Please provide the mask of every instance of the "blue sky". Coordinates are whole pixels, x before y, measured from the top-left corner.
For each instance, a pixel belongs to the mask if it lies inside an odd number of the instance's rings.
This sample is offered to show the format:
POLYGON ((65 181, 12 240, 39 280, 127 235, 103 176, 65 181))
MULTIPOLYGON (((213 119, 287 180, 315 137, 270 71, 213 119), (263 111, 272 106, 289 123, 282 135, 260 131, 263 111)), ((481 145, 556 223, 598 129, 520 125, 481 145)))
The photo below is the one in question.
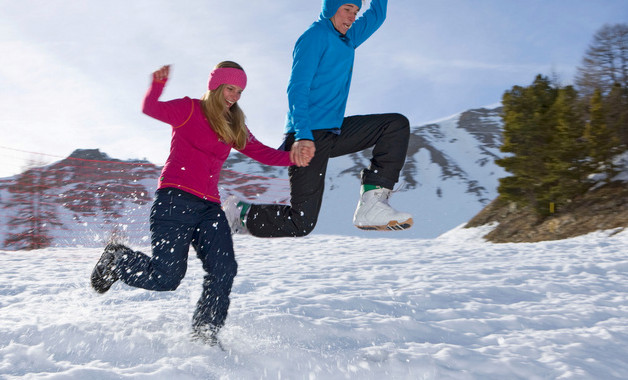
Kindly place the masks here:
MULTIPOLYGON (((0 141, 0 178, 20 172, 27 157, 10 149, 47 154, 52 162, 78 148, 98 148, 116 158, 146 158, 161 165, 168 155, 170 128, 141 114, 140 105, 152 71, 163 64, 173 64, 172 78, 162 98, 197 97, 205 91, 208 72, 217 62, 228 59, 241 63, 249 75, 249 84, 240 101, 253 134, 270 146, 280 145, 287 102, 285 93, 294 42, 320 12, 319 0, 225 1, 109 0, 105 2, 79 1, 58 2, 0 0, 0 126, 2 134, 0 141)), ((569 84, 593 35, 602 25, 628 22, 628 0, 390 0, 387 20, 380 30, 356 51, 356 64, 347 114, 401 112, 416 126, 472 108, 495 105, 512 85, 529 85, 537 74, 556 75, 563 84, 569 84)))

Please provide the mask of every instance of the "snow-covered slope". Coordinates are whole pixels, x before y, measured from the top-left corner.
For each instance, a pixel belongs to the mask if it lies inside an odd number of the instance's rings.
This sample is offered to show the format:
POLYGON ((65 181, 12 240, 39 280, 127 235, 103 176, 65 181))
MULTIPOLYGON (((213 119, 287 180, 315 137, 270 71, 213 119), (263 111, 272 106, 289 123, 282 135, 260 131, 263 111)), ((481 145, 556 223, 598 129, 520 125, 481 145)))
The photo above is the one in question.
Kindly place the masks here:
POLYGON ((186 278, 175 292, 150 292, 117 283, 103 296, 89 288, 89 274, 102 251, 97 248, 51 248, 29 252, 0 251, 0 379, 216 379, 231 380, 265 379, 324 380, 346 379, 445 380, 561 379, 628 379, 628 261, 625 250, 628 243, 628 231, 613 235, 605 231, 563 241, 528 244, 491 244, 481 240, 487 229, 456 229, 435 239, 374 239, 318 234, 299 239, 261 239, 237 235, 234 242, 239 268, 234 284, 229 315, 221 336, 225 351, 189 341, 191 318, 204 279, 200 263, 191 253, 186 278))

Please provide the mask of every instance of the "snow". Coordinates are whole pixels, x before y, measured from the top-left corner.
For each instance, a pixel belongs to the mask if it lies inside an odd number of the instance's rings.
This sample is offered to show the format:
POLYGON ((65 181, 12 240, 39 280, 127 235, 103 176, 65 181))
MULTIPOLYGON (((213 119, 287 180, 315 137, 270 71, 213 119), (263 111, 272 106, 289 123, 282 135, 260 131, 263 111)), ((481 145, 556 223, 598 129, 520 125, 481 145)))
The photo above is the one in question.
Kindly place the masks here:
POLYGON ((260 239, 247 236, 234 236, 239 268, 233 290, 229 317, 220 337, 226 351, 189 341, 191 316, 201 289, 202 268, 191 252, 188 274, 175 292, 151 292, 116 283, 108 293, 99 296, 89 288, 89 275, 102 250, 95 248, 52 248, 36 251, 0 251, 0 378, 10 379, 420 379, 628 379, 628 258, 626 254, 628 232, 606 231, 566 240, 529 244, 491 244, 480 238, 489 230, 485 227, 476 229, 457 228, 434 239, 397 239, 393 233, 373 233, 372 238, 331 235, 313 235, 297 239, 260 239))
POLYGON ((617 176, 612 179, 615 181, 619 181, 628 182, 628 151, 626 151, 618 156, 615 161, 616 161, 616 165, 619 165, 617 166, 624 169, 616 175, 617 176))

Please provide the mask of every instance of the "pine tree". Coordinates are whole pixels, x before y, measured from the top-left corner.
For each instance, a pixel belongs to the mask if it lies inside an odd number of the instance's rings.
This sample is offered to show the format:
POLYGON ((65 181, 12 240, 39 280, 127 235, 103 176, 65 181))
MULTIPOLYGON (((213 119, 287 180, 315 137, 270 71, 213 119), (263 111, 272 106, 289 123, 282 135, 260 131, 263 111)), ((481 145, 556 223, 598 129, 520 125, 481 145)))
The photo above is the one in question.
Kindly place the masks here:
POLYGON ((513 175, 501 179, 498 190, 501 199, 514 202, 521 206, 531 206, 541 215, 548 215, 551 205, 560 207, 588 190, 594 183, 589 179, 593 173, 604 173, 607 181, 611 181, 618 171, 614 159, 628 148, 628 24, 603 27, 596 35, 583 60, 583 66, 578 69, 577 85, 579 92, 571 86, 560 88, 545 77, 538 75, 531 86, 525 87, 515 86, 503 96, 504 143, 500 149, 510 155, 495 162, 513 175))
POLYGON ((611 180, 617 172, 617 169, 613 162, 616 155, 620 153, 620 143, 616 132, 609 127, 608 116, 604 102, 604 99, 600 90, 596 90, 591 98, 590 113, 590 121, 586 124, 585 137, 588 142, 590 155, 593 161, 593 164, 598 171, 605 173, 607 182, 611 180))
POLYGON ((585 124, 579 94, 571 85, 566 87, 559 89, 557 98, 552 107, 556 125, 556 134, 552 151, 553 158, 549 166, 552 185, 549 191, 549 198, 553 200, 555 206, 559 208, 568 203, 576 196, 585 192, 591 185, 587 178, 591 171, 586 139, 584 138, 585 124))
POLYGON ((530 205, 541 212, 549 209, 549 190, 553 185, 555 178, 551 172, 552 164, 555 160, 553 149, 557 133, 557 128, 552 107, 557 97, 558 91, 552 87, 548 78, 538 75, 531 86, 525 88, 518 86, 513 87, 511 91, 506 92, 503 97, 504 142, 500 151, 513 154, 495 162, 513 175, 500 179, 499 193, 503 199, 512 201, 521 205, 530 205))
POLYGON ((609 128, 617 137, 621 145, 618 149, 621 151, 628 149, 628 87, 623 87, 616 83, 611 90, 605 102, 607 112, 607 119, 609 124, 609 128))

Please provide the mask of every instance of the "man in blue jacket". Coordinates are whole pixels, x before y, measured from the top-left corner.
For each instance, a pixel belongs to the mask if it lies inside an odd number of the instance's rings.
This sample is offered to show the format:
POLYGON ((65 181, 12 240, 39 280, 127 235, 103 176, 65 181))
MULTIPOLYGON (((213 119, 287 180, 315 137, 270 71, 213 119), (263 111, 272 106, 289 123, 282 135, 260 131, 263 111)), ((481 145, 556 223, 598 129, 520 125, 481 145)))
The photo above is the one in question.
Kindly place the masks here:
POLYGON ((387 203, 405 161, 409 137, 409 121, 401 114, 381 114, 344 117, 352 75, 355 50, 381 26, 386 16, 387 0, 372 0, 370 8, 356 21, 363 0, 323 0, 321 16, 301 36, 296 43, 293 54, 293 64, 288 89, 289 108, 286 119, 284 149, 290 150, 293 163, 312 159, 307 167, 292 166, 289 170, 291 189, 291 205, 259 205, 240 202, 234 196, 227 199, 224 206, 233 232, 246 232, 259 237, 305 236, 313 230, 317 221, 323 196, 325 174, 329 158, 346 155, 374 147, 370 167, 362 170, 361 177, 361 195, 353 220, 355 227, 367 230, 400 230, 409 228, 413 222, 411 214, 397 211, 387 203))

